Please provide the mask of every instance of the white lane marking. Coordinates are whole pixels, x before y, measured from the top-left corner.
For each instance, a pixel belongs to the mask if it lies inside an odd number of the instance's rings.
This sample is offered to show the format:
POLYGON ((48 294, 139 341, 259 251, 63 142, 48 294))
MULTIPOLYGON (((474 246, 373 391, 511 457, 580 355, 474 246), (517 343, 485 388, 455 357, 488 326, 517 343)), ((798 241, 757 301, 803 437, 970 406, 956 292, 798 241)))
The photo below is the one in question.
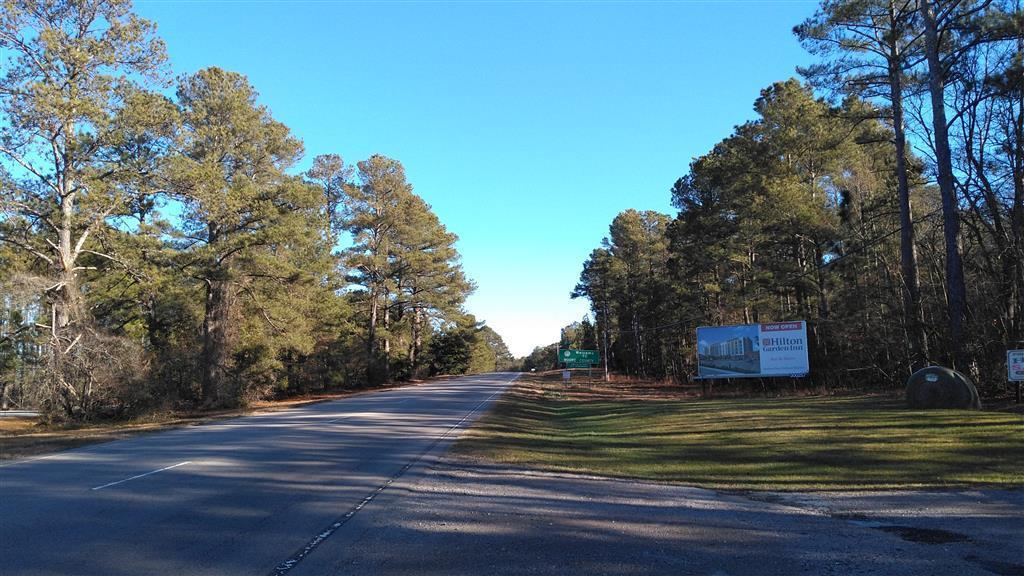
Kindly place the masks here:
MULTIPOLYGON (((428 447, 365 497, 354 507, 318 534, 301 549, 295 553, 291 557, 279 564, 270 572, 270 576, 283 576, 309 555, 324 541, 330 537, 349 521, 353 516, 373 500, 376 496, 384 491, 427 455, 443 440, 475 414, 483 406, 495 396, 506 389, 497 390, 481 401, 457 422, 430 443, 428 447)), ((509 380, 501 384, 512 383, 518 376, 514 376, 509 380)))
POLYGON ((185 465, 190 464, 192 461, 186 461, 180 463, 156 470, 114 482, 91 488, 91 490, 98 490, 102 489, 127 482, 136 479, 151 475, 185 465))

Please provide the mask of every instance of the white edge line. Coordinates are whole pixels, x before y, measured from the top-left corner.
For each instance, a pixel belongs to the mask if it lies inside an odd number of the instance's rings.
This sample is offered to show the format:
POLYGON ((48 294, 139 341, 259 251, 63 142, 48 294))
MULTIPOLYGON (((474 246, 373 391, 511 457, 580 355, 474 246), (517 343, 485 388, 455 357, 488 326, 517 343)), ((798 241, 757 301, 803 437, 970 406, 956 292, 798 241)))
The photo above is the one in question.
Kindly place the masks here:
POLYGON ((191 461, 180 462, 180 463, 142 474, 138 475, 132 477, 91 488, 91 490, 98 490, 123 483, 140 478, 185 465, 190 464, 191 461))

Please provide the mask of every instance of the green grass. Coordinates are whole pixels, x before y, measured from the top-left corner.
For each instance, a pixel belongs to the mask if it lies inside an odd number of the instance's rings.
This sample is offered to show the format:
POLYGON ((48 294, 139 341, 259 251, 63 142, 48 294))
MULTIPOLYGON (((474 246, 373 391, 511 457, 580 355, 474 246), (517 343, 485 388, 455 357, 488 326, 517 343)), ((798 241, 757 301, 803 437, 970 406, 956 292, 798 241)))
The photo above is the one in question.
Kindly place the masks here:
POLYGON ((516 385, 455 447, 455 454, 465 457, 550 470, 677 482, 718 489, 755 490, 848 490, 967 487, 1020 488, 1024 479, 1024 417, 1019 414, 952 410, 924 411, 905 409, 900 401, 874 397, 802 397, 775 399, 729 399, 717 400, 616 398, 614 393, 580 394, 560 390, 561 385, 536 378, 516 385))

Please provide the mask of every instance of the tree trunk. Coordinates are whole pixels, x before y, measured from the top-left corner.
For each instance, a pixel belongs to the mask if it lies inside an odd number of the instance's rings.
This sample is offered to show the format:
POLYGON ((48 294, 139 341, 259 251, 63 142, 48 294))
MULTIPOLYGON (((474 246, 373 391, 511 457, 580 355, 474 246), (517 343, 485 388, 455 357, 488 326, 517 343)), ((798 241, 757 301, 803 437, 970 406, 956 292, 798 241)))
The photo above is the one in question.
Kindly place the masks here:
POLYGON ((376 384, 378 376, 377 369, 377 328, 379 308, 379 303, 376 294, 371 290, 369 297, 371 305, 369 322, 367 334, 367 384, 376 384))
POLYGON ((939 54, 939 35, 934 2, 930 0, 921 0, 921 11, 925 27, 924 31, 928 69, 937 175, 942 201, 946 265, 946 280, 949 303, 948 310, 953 368, 966 369, 965 331, 966 291, 959 245, 959 207, 955 190, 944 98, 945 76, 939 54))
POLYGON ((383 356, 382 361, 383 381, 388 383, 391 379, 390 370, 390 354, 391 350, 390 327, 390 313, 391 307, 387 301, 388 296, 385 296, 385 301, 383 323, 385 334, 383 341, 383 356))
MULTIPOLYGON (((1015 345, 1024 344, 1024 274, 1024 94, 1018 91, 1015 116, 1011 111, 1010 129, 1012 142, 1012 163, 1011 170, 1014 194, 1010 217, 1010 235, 1012 248, 1006 256, 1005 280, 1009 288, 1008 301, 1008 309, 1010 320, 1009 344, 1015 345)), ((1024 37, 1019 37, 1017 44, 1018 54, 1024 54, 1024 37)))
POLYGON ((818 345, 826 362, 828 358, 829 352, 827 338, 828 323, 831 311, 829 303, 828 287, 825 275, 824 264, 824 253, 820 248, 820 244, 816 244, 814 251, 816 267, 816 281, 819 301, 818 304, 818 310, 819 322, 815 322, 818 325, 815 331, 818 338, 818 345))
POLYGON ((420 357, 420 353, 422 349, 423 341, 422 332, 423 334, 423 313, 422 309, 417 307, 414 311, 412 325, 412 335, 409 358, 410 366, 415 374, 416 364, 420 357))
POLYGON ((68 361, 69 353, 77 342, 72 325, 83 320, 80 294, 77 286, 76 253, 72 240, 72 230, 74 226, 74 203, 77 194, 73 190, 74 182, 65 173, 61 186, 62 191, 59 202, 61 213, 57 237, 55 267, 56 285, 47 293, 51 308, 50 347, 51 369, 58 386, 60 401, 67 416, 73 418, 81 418, 80 410, 85 407, 87 400, 75 385, 75 379, 68 380, 71 373, 68 361))
POLYGON ((602 306, 602 309, 604 318, 603 325, 604 371, 604 381, 610 381, 609 372, 609 361, 608 328, 609 330, 608 321, 608 316, 607 312, 608 304, 606 299, 602 306))
MULTIPOLYGON (((930 364, 923 308, 921 300, 914 226, 906 157, 906 138, 904 122, 901 55, 898 37, 894 31, 888 63, 888 74, 893 116, 894 142, 896 150, 896 170, 899 206, 901 270, 903 278, 902 288, 910 358, 910 371, 913 372, 930 364)), ((895 27, 896 16, 894 4, 889 2, 890 24, 895 27)))
POLYGON ((638 372, 642 377, 646 377, 646 364, 639 319, 634 305, 632 312, 631 323, 634 336, 634 345, 636 349, 636 360, 639 365, 639 370, 638 372))
POLYGON ((59 199, 60 215, 60 225, 57 231, 57 252, 55 262, 57 283, 51 294, 52 304, 54 309, 52 333, 58 338, 69 337, 64 333, 72 323, 81 319, 80 295, 77 288, 76 251, 72 241, 72 230, 74 226, 74 206, 77 193, 72 191, 75 184, 65 172, 61 187, 62 191, 59 199))
POLYGON ((202 390, 204 405, 220 407, 237 405, 240 400, 236 390, 231 389, 228 377, 230 358, 230 324, 234 295, 229 280, 222 274, 220 278, 207 280, 203 334, 203 367, 202 390))
MULTIPOLYGON (((795 295, 799 312, 805 319, 810 320, 811 316, 810 310, 811 310, 802 280, 798 279, 795 285, 795 295)), ((806 260, 804 242, 801 236, 797 235, 796 238, 797 245, 794 251, 794 259, 801 277, 806 271, 806 260)))

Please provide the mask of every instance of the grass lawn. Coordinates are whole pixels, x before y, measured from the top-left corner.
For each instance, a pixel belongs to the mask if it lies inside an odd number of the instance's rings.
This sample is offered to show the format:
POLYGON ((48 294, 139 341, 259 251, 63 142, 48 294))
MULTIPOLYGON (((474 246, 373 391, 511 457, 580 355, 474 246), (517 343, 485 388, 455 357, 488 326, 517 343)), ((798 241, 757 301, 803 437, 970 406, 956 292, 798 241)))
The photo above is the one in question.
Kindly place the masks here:
POLYGON ((454 448, 456 456, 548 470, 678 482, 710 488, 742 490, 839 490, 952 488, 959 487, 1021 488, 1024 483, 1024 415, 1011 413, 950 410, 921 411, 904 409, 902 401, 877 396, 699 400, 664 391, 649 394, 627 384, 582 383, 566 386, 552 377, 525 375, 454 448))

